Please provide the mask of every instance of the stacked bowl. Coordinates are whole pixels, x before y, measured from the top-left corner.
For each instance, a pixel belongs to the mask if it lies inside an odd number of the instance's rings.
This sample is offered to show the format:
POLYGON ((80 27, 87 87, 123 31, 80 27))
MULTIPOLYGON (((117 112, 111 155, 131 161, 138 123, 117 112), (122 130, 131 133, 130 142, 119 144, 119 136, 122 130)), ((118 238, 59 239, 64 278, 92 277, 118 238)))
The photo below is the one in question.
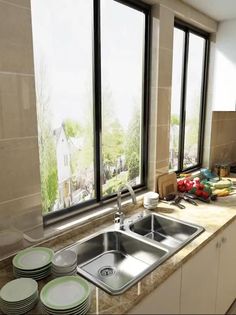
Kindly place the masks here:
POLYGON ((42 289, 40 295, 41 306, 42 314, 62 315, 70 315, 74 314, 78 315, 82 315, 87 313, 90 307, 90 288, 86 280, 78 276, 65 276, 63 277, 57 278, 47 283, 42 289))
POLYGON ((154 192, 150 192, 144 195, 144 197, 143 204, 146 209, 155 209, 157 207, 159 199, 159 194, 154 192))
POLYGON ((9 282, 1 289, 0 294, 0 307, 3 313, 6 314, 13 315, 24 314, 28 312, 34 308, 38 301, 38 285, 36 281, 32 279, 28 278, 19 278, 9 282))
POLYGON ((22 278, 20 277, 28 278, 32 278, 36 280, 40 280, 50 275, 51 271, 52 260, 54 253, 51 249, 44 247, 34 247, 30 248, 20 251, 13 259, 13 273, 16 278, 22 278))
POLYGON ((70 250, 64 250, 55 254, 52 261, 52 274, 56 279, 56 277, 67 276, 75 275, 77 271, 77 255, 74 251, 70 250))

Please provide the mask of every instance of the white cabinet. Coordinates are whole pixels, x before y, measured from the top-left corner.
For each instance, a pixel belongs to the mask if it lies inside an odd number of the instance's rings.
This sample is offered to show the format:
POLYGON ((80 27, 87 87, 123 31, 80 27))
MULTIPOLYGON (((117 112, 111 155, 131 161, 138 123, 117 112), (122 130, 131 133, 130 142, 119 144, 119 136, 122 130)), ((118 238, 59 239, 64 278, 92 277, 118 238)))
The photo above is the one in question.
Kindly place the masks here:
POLYGON ((173 274, 164 282, 156 289, 131 310, 128 314, 179 314, 180 295, 181 275, 181 268, 173 274))
POLYGON ((219 273, 217 290, 216 307, 216 314, 223 314, 227 311, 229 307, 233 302, 236 297, 236 223, 232 223, 226 230, 222 232, 222 234, 218 240, 220 245, 219 268, 219 273))
POLYGON ((180 310, 181 314, 224 314, 236 298, 236 222, 232 222, 227 228, 182 266, 182 276, 181 295, 180 310))
POLYGON ((178 270, 156 289, 131 310, 128 314, 224 314, 235 300, 236 296, 236 220, 223 231, 195 254, 178 270))
POLYGON ((181 314, 214 314, 215 312, 216 291, 217 285, 218 260, 219 252, 217 248, 217 240, 214 239, 196 254, 182 266, 182 276, 181 295, 180 310, 181 314))

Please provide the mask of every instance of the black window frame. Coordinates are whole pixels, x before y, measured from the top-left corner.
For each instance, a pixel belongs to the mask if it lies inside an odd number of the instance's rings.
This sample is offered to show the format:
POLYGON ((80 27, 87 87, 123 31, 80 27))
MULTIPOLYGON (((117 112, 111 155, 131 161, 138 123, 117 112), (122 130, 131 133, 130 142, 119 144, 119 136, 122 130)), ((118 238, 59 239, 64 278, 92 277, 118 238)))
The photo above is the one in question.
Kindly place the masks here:
MULTIPOLYGON (((93 83, 94 94, 93 96, 94 112, 93 118, 94 134, 94 158, 95 198, 70 207, 47 213, 43 217, 44 226, 47 226, 56 222, 76 215, 80 213, 94 209, 102 205, 115 200, 117 195, 116 193, 103 197, 102 192, 101 176, 102 172, 102 161, 101 142, 102 128, 101 79, 101 27, 100 23, 101 19, 100 4, 100 0, 93 0, 93 83)), ((111 0, 122 4, 144 13, 145 17, 145 32, 144 69, 143 82, 142 123, 141 127, 142 131, 142 137, 141 141, 142 145, 141 156, 142 166, 142 183, 133 187, 134 191, 137 192, 147 188, 148 160, 148 133, 149 111, 149 103, 150 71, 151 31, 151 6, 139 0, 111 0)), ((124 190, 121 195, 126 195, 129 190, 124 190)))
POLYGON ((180 108, 180 115, 179 138, 179 146, 178 169, 174 171, 178 174, 182 172, 190 172, 198 169, 202 167, 203 159, 204 140, 205 130, 206 105, 207 95, 207 89, 208 73, 209 63, 210 41, 210 34, 196 27, 176 18, 175 17, 174 27, 183 31, 184 31, 184 54, 183 58, 182 79, 181 101, 180 108), (203 71, 201 93, 200 123, 199 127, 198 142, 199 145, 198 150, 198 163, 193 166, 186 168, 185 169, 183 165, 184 159, 184 153, 185 131, 185 122, 186 114, 185 116, 186 104, 186 96, 187 74, 188 66, 189 44, 189 34, 191 33, 197 35, 205 39, 205 46, 203 66, 203 71))

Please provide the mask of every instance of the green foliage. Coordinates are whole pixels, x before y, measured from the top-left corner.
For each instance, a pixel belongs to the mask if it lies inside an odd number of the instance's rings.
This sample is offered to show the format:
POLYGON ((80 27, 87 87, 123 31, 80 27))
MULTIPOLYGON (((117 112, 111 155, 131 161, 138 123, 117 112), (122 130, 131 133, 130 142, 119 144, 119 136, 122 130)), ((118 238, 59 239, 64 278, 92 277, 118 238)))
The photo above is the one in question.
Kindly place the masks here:
POLYGON ((172 114, 171 117, 171 125, 175 125, 179 126, 180 122, 180 117, 178 115, 174 114, 172 114))
POLYGON ((119 187, 125 185, 127 182, 127 172, 125 173, 123 173, 116 176, 107 181, 105 185, 103 185, 103 195, 109 195, 113 193, 116 193, 119 187))
POLYGON ((42 203, 43 213, 49 212, 53 206, 58 195, 57 169, 56 152, 54 136, 50 122, 51 115, 50 111, 50 107, 49 90, 50 88, 45 80, 46 76, 44 72, 45 68, 41 66, 39 76, 39 83, 36 88, 37 98, 38 123, 39 149, 40 164, 41 184, 42 203))
POLYGON ((68 137, 66 138, 73 137, 79 137, 81 133, 81 128, 80 124, 76 121, 71 119, 66 119, 63 123, 66 136, 68 137))
POLYGON ((128 179, 129 181, 132 180, 138 176, 139 176, 139 158, 136 152, 133 152, 130 157, 128 167, 128 179))
POLYGON ((129 180, 133 179, 139 175, 139 169, 140 159, 139 161, 140 153, 140 138, 141 134, 140 119, 140 111, 137 107, 133 112, 133 116, 129 125, 126 138, 125 150, 126 162, 128 166, 129 177, 128 175, 129 180))

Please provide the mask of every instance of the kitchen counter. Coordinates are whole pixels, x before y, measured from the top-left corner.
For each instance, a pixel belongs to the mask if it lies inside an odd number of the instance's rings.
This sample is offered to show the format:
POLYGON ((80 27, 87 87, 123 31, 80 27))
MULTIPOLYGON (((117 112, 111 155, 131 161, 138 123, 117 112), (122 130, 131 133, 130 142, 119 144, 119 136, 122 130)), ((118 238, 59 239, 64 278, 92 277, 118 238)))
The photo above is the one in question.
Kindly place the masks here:
MULTIPOLYGON (((218 200, 209 204, 198 201, 199 207, 183 202, 186 206, 186 209, 180 209, 160 202, 155 212, 163 214, 203 226, 205 231, 161 265, 124 293, 118 296, 111 296, 91 283, 92 295, 92 300, 91 307, 88 314, 123 314, 127 312, 138 303, 146 296, 156 288, 181 266, 185 262, 216 236, 232 222, 236 219, 236 194, 231 196, 218 198, 218 200)), ((40 245, 52 247, 55 251, 68 245, 72 244, 76 241, 85 237, 105 227, 111 225, 111 216, 105 220, 99 220, 96 224, 92 223, 83 226, 64 234, 59 238, 52 239, 42 243, 40 245)), ((0 263, 0 288, 7 282, 13 279, 11 262, 11 258, 0 263)), ((128 210, 127 217, 134 214, 146 210, 139 204, 140 205, 128 210)), ((30 314, 41 314, 40 302, 30 314)), ((49 277, 39 282, 40 288, 51 279, 49 277)))

